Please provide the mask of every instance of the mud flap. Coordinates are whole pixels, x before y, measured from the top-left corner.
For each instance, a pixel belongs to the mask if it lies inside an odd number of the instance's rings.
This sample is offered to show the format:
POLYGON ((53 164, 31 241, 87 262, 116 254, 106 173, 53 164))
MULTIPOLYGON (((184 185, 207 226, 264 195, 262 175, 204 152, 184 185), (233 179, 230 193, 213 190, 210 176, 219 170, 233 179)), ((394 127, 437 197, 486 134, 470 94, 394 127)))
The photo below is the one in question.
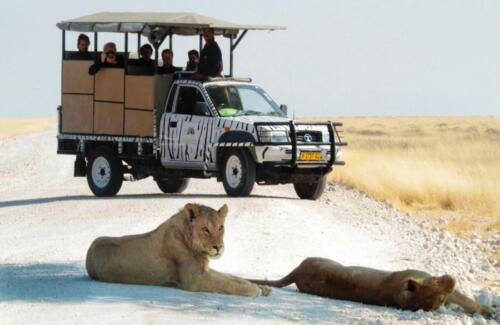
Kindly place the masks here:
POLYGON ((86 162, 84 157, 80 155, 77 155, 74 164, 74 177, 85 177, 86 175, 86 162))

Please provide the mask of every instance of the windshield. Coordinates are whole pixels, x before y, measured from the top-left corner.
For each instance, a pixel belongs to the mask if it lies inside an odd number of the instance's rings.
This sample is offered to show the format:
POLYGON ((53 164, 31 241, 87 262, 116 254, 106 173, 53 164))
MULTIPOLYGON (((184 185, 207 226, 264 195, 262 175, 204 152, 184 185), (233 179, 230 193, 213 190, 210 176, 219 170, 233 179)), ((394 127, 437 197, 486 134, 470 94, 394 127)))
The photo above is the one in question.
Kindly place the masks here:
POLYGON ((206 89, 210 97, 220 116, 224 117, 248 115, 259 115, 280 116, 284 116, 280 108, 272 99, 272 98, 259 87, 254 85, 239 85, 207 85, 206 89))

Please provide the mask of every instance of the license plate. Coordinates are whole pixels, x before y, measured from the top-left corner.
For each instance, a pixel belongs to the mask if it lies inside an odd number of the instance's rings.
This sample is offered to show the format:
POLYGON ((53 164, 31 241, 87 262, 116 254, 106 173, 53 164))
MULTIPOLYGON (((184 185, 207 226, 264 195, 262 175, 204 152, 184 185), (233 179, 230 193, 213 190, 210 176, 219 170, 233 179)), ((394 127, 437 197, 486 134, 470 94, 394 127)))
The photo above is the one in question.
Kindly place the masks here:
POLYGON ((321 152, 317 151, 302 151, 304 152, 300 152, 300 160, 312 161, 316 161, 321 160, 321 152))

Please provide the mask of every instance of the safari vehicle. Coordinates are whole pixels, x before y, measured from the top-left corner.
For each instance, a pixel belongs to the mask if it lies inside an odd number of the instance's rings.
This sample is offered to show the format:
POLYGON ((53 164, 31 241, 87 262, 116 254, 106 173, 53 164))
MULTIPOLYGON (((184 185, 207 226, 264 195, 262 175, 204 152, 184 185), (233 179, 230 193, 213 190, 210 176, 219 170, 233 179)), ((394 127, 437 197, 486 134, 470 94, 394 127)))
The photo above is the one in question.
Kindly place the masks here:
POLYGON ((222 182, 226 193, 231 196, 246 196, 250 194, 255 183, 262 184, 293 183, 298 196, 305 199, 318 199, 325 188, 326 176, 334 165, 341 165, 339 146, 346 145, 341 140, 337 128, 342 124, 333 122, 315 123, 297 122, 286 117, 286 105, 280 106, 261 88, 249 79, 233 77, 233 52, 249 30, 278 30, 284 27, 240 25, 195 14, 177 13, 99 13, 61 22, 56 25, 62 30, 62 103, 59 107, 58 153, 75 155, 74 176, 86 177, 90 188, 96 196, 112 196, 118 193, 124 180, 139 180, 152 176, 164 193, 180 193, 185 189, 190 178, 206 178, 215 177, 222 182), (206 27, 214 29, 215 33, 230 39, 230 72, 228 76, 200 81, 192 80, 190 72, 157 75, 159 47, 168 37, 171 49, 174 35, 198 36, 200 51, 202 46, 201 30, 206 27), (94 77, 87 72, 94 60, 73 60, 71 51, 66 50, 66 31, 94 33, 94 58, 101 56, 97 46, 99 32, 124 33, 124 55, 125 66, 121 68, 101 68, 94 77), (143 34, 155 48, 155 63, 152 68, 135 65, 136 60, 128 53, 130 33, 137 34, 137 52, 143 34))

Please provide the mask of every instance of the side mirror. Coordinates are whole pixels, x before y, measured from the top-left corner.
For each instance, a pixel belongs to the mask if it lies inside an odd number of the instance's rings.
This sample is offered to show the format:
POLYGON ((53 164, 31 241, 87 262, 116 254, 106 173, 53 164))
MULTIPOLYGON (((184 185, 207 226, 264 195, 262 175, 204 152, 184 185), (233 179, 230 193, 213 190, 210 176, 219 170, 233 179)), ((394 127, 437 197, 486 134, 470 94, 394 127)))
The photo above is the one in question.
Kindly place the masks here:
POLYGON ((282 111, 285 116, 287 116, 287 112, 288 110, 287 105, 282 104, 281 106, 280 104, 280 110, 282 111))

